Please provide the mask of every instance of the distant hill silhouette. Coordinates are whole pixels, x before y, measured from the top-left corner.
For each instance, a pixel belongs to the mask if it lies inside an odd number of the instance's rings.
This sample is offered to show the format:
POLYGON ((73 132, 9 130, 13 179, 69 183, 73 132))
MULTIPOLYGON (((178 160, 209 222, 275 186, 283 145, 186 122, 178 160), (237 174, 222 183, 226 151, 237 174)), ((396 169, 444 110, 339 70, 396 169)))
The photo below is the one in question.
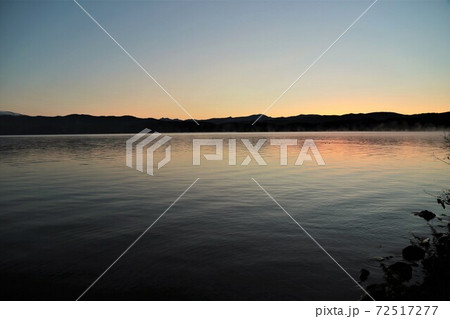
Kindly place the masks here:
POLYGON ((12 112, 8 111, 0 111, 0 116, 4 115, 15 116, 21 116, 22 114, 12 112))
POLYGON ((0 135, 47 134, 90 134, 113 133, 136 133, 145 128, 161 132, 235 132, 288 131, 395 131, 450 130, 450 112, 440 113, 431 113, 411 115, 404 115, 396 113, 382 112, 363 114, 329 115, 302 115, 274 118, 263 116, 255 125, 251 125, 259 115, 254 115, 243 117, 216 118, 205 120, 198 120, 200 125, 196 125, 192 120, 138 118, 131 116, 107 116, 73 115, 50 117, 21 115, 14 113, 9 114, 4 112, 0 112, 0 135))

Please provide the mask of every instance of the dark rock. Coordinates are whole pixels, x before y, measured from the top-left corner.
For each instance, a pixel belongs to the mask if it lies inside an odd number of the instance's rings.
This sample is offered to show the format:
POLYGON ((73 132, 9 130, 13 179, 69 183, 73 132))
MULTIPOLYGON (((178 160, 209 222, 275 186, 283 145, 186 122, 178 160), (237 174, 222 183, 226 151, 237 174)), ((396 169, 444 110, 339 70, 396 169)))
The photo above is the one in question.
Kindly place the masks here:
POLYGON ((450 236, 446 235, 442 235, 437 241, 436 247, 437 251, 440 256, 450 256, 450 236))
POLYGON ((430 246, 430 238, 422 238, 424 239, 420 239, 419 244, 426 247, 430 246))
POLYGON ((368 280, 367 279, 370 274, 371 273, 367 270, 363 268, 362 268, 360 272, 359 279, 362 281, 368 280))
POLYGON ((415 213, 415 215, 416 215, 423 218, 427 221, 429 221, 433 219, 436 215, 433 213, 427 210, 424 210, 418 213, 415 213))
POLYGON ((425 255, 425 251, 421 248, 417 246, 413 245, 410 245, 403 249, 402 254, 403 258, 406 260, 418 260, 423 259, 425 255))
POLYGON ((388 274, 393 278, 401 282, 410 280, 412 277, 412 267, 406 263, 402 262, 396 262, 387 268, 388 270, 388 274))

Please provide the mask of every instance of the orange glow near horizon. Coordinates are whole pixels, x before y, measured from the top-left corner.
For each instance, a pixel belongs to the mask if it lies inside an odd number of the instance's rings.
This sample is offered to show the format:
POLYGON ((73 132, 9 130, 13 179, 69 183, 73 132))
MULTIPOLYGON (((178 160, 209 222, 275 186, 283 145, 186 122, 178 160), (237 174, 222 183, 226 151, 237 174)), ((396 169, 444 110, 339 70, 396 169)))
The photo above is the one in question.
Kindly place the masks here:
MULTIPOLYGON (((440 104, 438 100, 434 103, 430 102, 427 106, 423 106, 422 101, 415 100, 410 102, 400 101, 396 104, 379 101, 370 101, 365 103, 359 100, 348 101, 342 100, 333 101, 324 101, 312 102, 306 106, 274 106, 266 112, 266 115, 272 117, 286 117, 304 114, 333 115, 342 115, 352 113, 393 112, 407 115, 425 113, 441 113, 450 111, 450 103, 440 104)), ((55 110, 45 110, 45 108, 24 107, 5 109, 5 111, 10 111, 32 116, 63 116, 71 114, 84 114, 96 116, 133 116, 139 118, 166 118, 187 120, 191 118, 175 105, 171 106, 167 105, 156 110, 148 108, 144 105, 137 104, 133 106, 124 107, 120 105, 103 108, 96 105, 95 107, 86 107, 68 108, 63 111, 55 110)), ((196 109, 187 107, 186 108, 193 117, 198 120, 213 118, 218 118, 248 116, 255 114, 261 114, 267 106, 264 105, 260 108, 253 106, 248 108, 242 107, 237 110, 234 108, 217 108, 208 110, 202 109, 202 113, 196 112, 196 109)))

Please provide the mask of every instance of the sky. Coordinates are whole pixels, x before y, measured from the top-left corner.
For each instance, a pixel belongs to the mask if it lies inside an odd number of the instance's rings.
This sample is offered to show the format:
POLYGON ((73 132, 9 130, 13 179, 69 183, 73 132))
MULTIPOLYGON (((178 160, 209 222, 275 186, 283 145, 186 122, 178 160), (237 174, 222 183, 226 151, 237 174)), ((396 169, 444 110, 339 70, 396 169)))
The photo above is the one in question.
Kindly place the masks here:
MULTIPOLYGON (((195 119, 261 114, 373 1, 364 0, 218 1, 78 1, 195 119)), ((73 114, 114 115, 130 115, 141 117, 188 119, 187 115, 71 0, 47 1, 2 1, 0 5, 0 109, 31 115, 51 116, 73 114)), ((302 114, 338 114, 389 111, 407 114, 450 111, 450 0, 379 0, 298 82, 289 89, 266 114, 270 116, 288 116, 302 114)))

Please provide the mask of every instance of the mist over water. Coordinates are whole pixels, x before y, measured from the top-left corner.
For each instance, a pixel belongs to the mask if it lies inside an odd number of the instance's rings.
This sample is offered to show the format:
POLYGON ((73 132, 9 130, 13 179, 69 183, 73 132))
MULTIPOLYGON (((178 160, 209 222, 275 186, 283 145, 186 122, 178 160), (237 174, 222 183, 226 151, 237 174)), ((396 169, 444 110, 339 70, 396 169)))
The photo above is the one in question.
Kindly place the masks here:
MULTIPOLYGON (((0 137, 0 249, 1 298, 8 300, 75 300, 195 179, 201 178, 108 273, 85 295, 83 299, 196 300, 356 300, 364 293, 345 274, 251 179, 257 180, 355 279, 362 267, 370 270, 369 284, 382 276, 378 264, 372 257, 398 255, 412 233, 427 232, 422 220, 412 216, 411 212, 427 209, 439 214, 445 212, 430 194, 448 187, 449 167, 435 158, 442 154, 443 134, 438 132, 390 133, 321 133, 308 133, 212 134, 171 134, 172 161, 150 176, 125 166, 125 142, 131 135, 51 136, 0 137), (288 166, 279 166, 280 149, 267 141, 259 152, 268 164, 260 167, 254 160, 247 166, 240 165, 248 153, 241 142, 242 138, 250 139, 253 144, 260 138, 293 138, 299 140, 298 146, 289 146, 288 166), (203 158, 200 166, 192 166, 192 138, 209 138, 224 139, 224 161, 207 161, 203 158), (326 164, 320 167, 313 161, 300 166, 293 165, 306 138, 313 138, 326 164), (228 166, 228 139, 237 139, 237 166, 228 166)), ((212 153, 214 148, 204 147, 201 152, 212 153)))

